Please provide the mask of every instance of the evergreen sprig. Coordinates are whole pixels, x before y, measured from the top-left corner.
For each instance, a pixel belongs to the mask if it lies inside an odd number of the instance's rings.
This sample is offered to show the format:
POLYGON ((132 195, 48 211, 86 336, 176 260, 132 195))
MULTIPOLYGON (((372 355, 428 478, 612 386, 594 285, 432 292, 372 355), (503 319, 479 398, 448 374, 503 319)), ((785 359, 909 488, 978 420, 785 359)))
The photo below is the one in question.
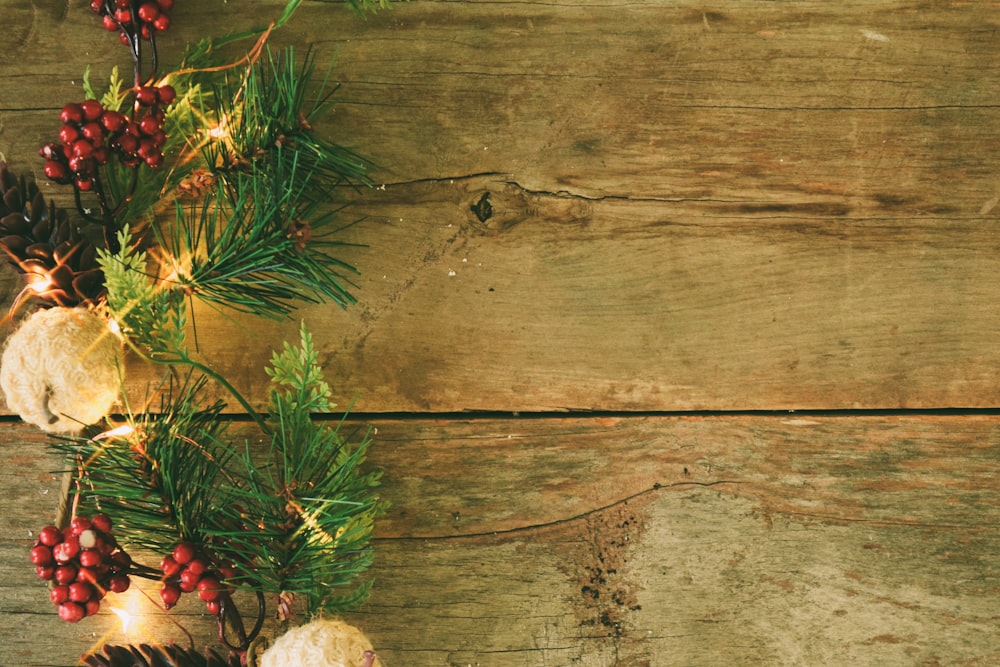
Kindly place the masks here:
POLYGON ((183 291, 158 287, 149 273, 149 259, 147 253, 134 244, 130 230, 127 226, 118 233, 119 252, 113 253, 105 249, 98 249, 99 264, 104 273, 107 292, 106 304, 112 318, 118 325, 121 331, 132 344, 145 350, 145 356, 162 363, 182 363, 188 356, 186 341, 186 304, 183 291))
POLYGON ((286 317, 294 310, 296 301, 315 302, 330 300, 344 307, 356 300, 347 287, 352 284, 347 275, 356 271, 352 266, 333 257, 326 250, 332 243, 311 240, 313 226, 307 221, 313 208, 297 187, 298 164, 292 161, 286 176, 283 165, 276 166, 268 176, 262 176, 255 166, 248 172, 233 172, 217 182, 214 191, 195 207, 176 206, 176 218, 167 247, 175 258, 182 258, 184 265, 172 279, 186 292, 215 306, 277 319, 286 317))
POLYGON ((330 390, 322 378, 311 338, 303 325, 299 347, 287 345, 273 356, 269 372, 272 382, 269 418, 273 426, 270 445, 262 460, 248 452, 243 453, 244 484, 228 489, 231 494, 218 508, 232 522, 243 520, 258 530, 221 530, 213 536, 221 551, 237 561, 240 554, 255 553, 254 564, 241 572, 253 588, 279 596, 298 595, 307 597, 311 611, 337 611, 357 603, 367 595, 367 584, 358 584, 357 577, 372 563, 370 540, 374 518, 385 509, 375 490, 381 475, 360 471, 371 440, 367 432, 353 445, 341 434, 342 421, 333 425, 313 419, 311 410, 329 410, 330 390))
POLYGON ((296 189, 306 195, 313 195, 312 201, 327 201, 331 195, 331 187, 341 184, 371 185, 367 174, 373 165, 354 151, 322 138, 314 130, 313 125, 321 115, 330 111, 337 86, 329 86, 329 72, 322 82, 314 87, 315 57, 309 48, 299 64, 292 46, 276 52, 266 47, 259 59, 238 76, 229 75, 215 93, 218 126, 224 129, 207 148, 208 161, 222 171, 245 168, 249 163, 260 163, 257 170, 259 177, 269 177, 268 171, 275 168, 274 179, 295 172, 302 184, 296 189))
POLYGON ((169 386, 164 392, 158 412, 130 415, 124 426, 90 438, 72 437, 54 441, 54 446, 75 459, 80 467, 78 492, 90 504, 109 515, 116 525, 116 531, 124 542, 168 552, 177 541, 184 540, 200 543, 205 540, 205 524, 214 515, 223 483, 230 483, 231 474, 226 471, 233 453, 222 440, 229 424, 221 415, 224 405, 221 401, 204 408, 200 397, 206 381, 204 377, 193 379, 189 376, 182 384, 169 386))
POLYGON ((156 280, 149 272, 148 254, 134 243, 127 225, 117 236, 119 250, 115 252, 103 249, 98 250, 99 263, 104 273, 107 292, 106 305, 112 320, 116 323, 131 348, 141 356, 153 362, 170 366, 184 366, 198 371, 211 378, 233 396, 254 420, 266 431, 266 426, 259 414, 225 377, 191 355, 186 342, 186 293, 176 282, 156 280))

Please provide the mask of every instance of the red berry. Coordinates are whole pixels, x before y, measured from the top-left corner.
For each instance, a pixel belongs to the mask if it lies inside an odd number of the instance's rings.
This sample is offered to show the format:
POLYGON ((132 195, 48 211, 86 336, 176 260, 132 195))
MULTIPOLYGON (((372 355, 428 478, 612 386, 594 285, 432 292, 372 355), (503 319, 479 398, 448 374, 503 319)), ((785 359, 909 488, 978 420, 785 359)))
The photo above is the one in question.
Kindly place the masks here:
POLYGON ((152 23, 152 27, 157 31, 162 32, 168 29, 171 24, 171 20, 169 16, 165 14, 160 14, 152 23))
POLYGON ((201 578, 201 575, 185 569, 185 570, 180 573, 180 580, 179 587, 184 592, 191 592, 195 590, 201 578))
POLYGON ((60 113, 60 119, 64 124, 74 123, 78 124, 83 122, 84 114, 81 105, 74 103, 67 103, 62 109, 60 113))
POLYGON ((167 137, 166 132, 159 130, 150 136, 153 142, 153 145, 158 148, 162 147, 166 143, 167 137))
POLYGON ((77 568, 72 565, 62 565, 56 567, 53 574, 53 579, 59 584, 67 585, 73 583, 77 577, 77 568))
POLYGON ((55 566, 50 565, 48 566, 36 566, 36 575, 41 579, 45 580, 49 580, 53 579, 55 571, 55 566))
POLYGON ((130 586, 130 580, 128 576, 122 574, 111 576, 108 583, 108 587, 112 592, 119 593, 125 592, 130 586))
POLYGON ((66 124, 61 127, 59 133, 59 139, 66 144, 70 144, 79 139, 80 135, 78 128, 73 125, 66 124))
MULTIPOLYGON (((77 157, 86 158, 91 156, 94 148, 93 143, 86 139, 79 139, 72 144, 72 149, 73 155, 77 157)), ((87 532, 94 532, 92 531, 84 531, 87 532)))
POLYGON ((174 4, 174 0, 155 0, 159 6, 161 12, 168 12, 172 10, 174 4))
POLYGON ((199 576, 205 573, 208 568, 207 562, 202 558, 195 558, 187 564, 186 570, 192 573, 192 576, 199 576))
POLYGON ((86 607, 74 602, 66 602, 58 606, 58 613, 61 619, 67 622, 75 623, 83 619, 86 614, 86 607))
POLYGON ((132 24, 132 15, 130 9, 117 9, 114 14, 114 18, 120 23, 124 25, 132 24))
POLYGON ((151 29, 149 24, 142 23, 140 26, 139 33, 142 38, 146 40, 150 40, 151 36, 151 29))
POLYGON ((90 191, 93 187, 94 184, 92 179, 87 178, 79 178, 74 181, 75 187, 81 191, 90 191))
POLYGON ((40 544, 31 548, 30 557, 31 563, 37 566, 48 566, 53 564, 53 558, 52 549, 44 544, 40 544))
POLYGON ((182 566, 171 556, 167 555, 161 561, 160 568, 166 577, 172 577, 177 575, 180 571, 182 566))
POLYGON ((157 90, 157 97, 160 104, 167 105, 171 104, 176 98, 176 91, 171 85, 162 85, 157 90))
POLYGON ((69 523, 70 534, 78 536, 83 532, 92 528, 91 522, 88 518, 82 517, 76 517, 69 523))
POLYGON ((92 122, 84 124, 81 128, 81 134, 87 139, 94 143, 101 143, 104 138, 104 129, 100 123, 92 122))
POLYGON ((146 2, 139 6, 137 14, 142 21, 151 22, 155 21, 160 15, 160 8, 158 4, 154 2, 146 2))
POLYGON ((51 602, 57 606, 65 602, 69 599, 69 587, 65 585, 58 585, 51 588, 49 593, 51 602))
POLYGON ((50 525, 43 528, 39 533, 38 539, 43 545, 52 546, 62 541, 62 534, 60 530, 54 526, 50 525))
POLYGON ((174 548, 172 555, 175 561, 181 565, 185 565, 195 558, 197 554, 197 550, 193 544, 189 542, 179 542, 174 548))
MULTIPOLYGON (((47 160, 51 160, 62 155, 62 145, 55 143, 49 143, 42 146, 39 150, 38 154, 47 160)), ((59 534, 59 538, 61 541, 61 533, 56 529, 59 534)), ((41 532, 40 534, 40 540, 41 538, 41 532)))
MULTIPOLYGON (((111 533, 112 529, 112 521, 106 514, 100 513, 91 517, 93 527, 104 533, 111 533)), ((104 110, 102 113, 101 120, 103 123, 104 116, 111 113, 117 113, 110 110, 104 110)))
POLYGON ((103 0, 91 0, 91 7, 92 11, 96 13, 100 13, 103 7, 103 0))
POLYGON ((213 615, 218 616, 221 611, 221 604, 216 600, 206 602, 206 607, 209 613, 213 615))
POLYGON ((131 40, 129 36, 124 32, 119 33, 119 39, 122 44, 126 46, 131 46, 131 40))
POLYGON ((130 568, 132 560, 128 553, 124 551, 119 551, 111 554, 112 570, 120 572, 127 572, 130 568))
POLYGON ((97 548, 100 543, 100 538, 97 532, 91 528, 87 528, 89 529, 82 531, 79 535, 80 544, 82 548, 97 548))
MULTIPOLYGON (((104 165, 110 160, 110 150, 104 146, 100 146, 94 149, 92 157, 98 165, 104 165)), ((114 545, 108 542, 100 541, 101 546, 103 550, 109 549, 114 550, 114 545)))
POLYGON ((89 584, 96 584, 101 578, 101 573, 100 568, 94 567, 83 567, 78 570, 77 574, 76 581, 89 584))
POLYGON ((109 15, 102 16, 102 23, 106 30, 110 31, 114 31, 119 29, 118 23, 113 16, 109 15))
POLYGON ((130 134, 125 134, 119 137, 116 143, 117 147, 123 152, 127 154, 131 154, 135 153, 139 145, 138 139, 130 134))
POLYGON ((136 93, 136 98, 141 105, 146 106, 151 106, 157 103, 157 95, 156 88, 149 86, 141 86, 136 93))
POLYGON ((84 549, 79 555, 79 562, 82 567, 87 568, 92 568, 100 566, 104 561, 103 554, 96 550, 92 549, 84 549))
POLYGON ((64 541, 54 546, 52 549, 53 556, 58 563, 67 563, 76 557, 80 551, 78 538, 74 537, 70 537, 64 541))
POLYGON ((68 586, 69 594, 69 599, 75 602, 85 603, 94 596, 94 588, 88 583, 78 581, 73 583, 68 586))
POLYGON ((165 160, 164 156, 161 152, 157 152, 148 156, 149 157, 144 158, 145 163, 151 168, 158 168, 162 166, 165 160))
POLYGON ((181 596, 182 590, 178 587, 171 584, 165 584, 160 591, 160 595, 166 609, 169 609, 176 605, 181 596))
POLYGON ((69 168, 80 178, 88 177, 94 173, 95 169, 95 163, 92 158, 75 156, 69 159, 69 168))
POLYGON ((138 150, 137 148, 137 153, 141 158, 146 159, 152 156, 155 156, 159 151, 152 139, 147 137, 140 140, 138 150))
MULTIPOLYGON (((106 130, 110 132, 115 133, 122 131, 126 124, 126 119, 124 115, 116 111, 110 110, 105 110, 102 114, 101 119, 101 123, 106 130)), ((105 533, 110 532, 111 528, 111 521, 104 515, 98 515, 94 518, 95 526, 99 516, 107 520, 107 529, 101 528, 105 533)))
POLYGON ((119 8, 126 8, 130 6, 131 2, 131 0, 116 0, 116 6, 119 8))
POLYGON ((85 616, 91 616, 95 614, 99 611, 100 607, 100 603, 97 599, 88 601, 85 605, 85 616))
MULTIPOLYGON (((89 99, 81 103, 80 105, 83 111, 84 117, 87 122, 92 122, 96 121, 100 118, 103 111, 103 106, 97 100, 89 99)), ((86 519, 87 527, 90 527, 90 521, 86 519)))
POLYGON ((221 584, 216 577, 210 575, 202 578, 197 585, 198 595, 202 600, 207 602, 216 600, 223 591, 221 584))
POLYGON ((157 118, 151 114, 144 117, 139 123, 139 128, 143 134, 149 136, 154 134, 160 130, 161 124, 158 118, 157 118))

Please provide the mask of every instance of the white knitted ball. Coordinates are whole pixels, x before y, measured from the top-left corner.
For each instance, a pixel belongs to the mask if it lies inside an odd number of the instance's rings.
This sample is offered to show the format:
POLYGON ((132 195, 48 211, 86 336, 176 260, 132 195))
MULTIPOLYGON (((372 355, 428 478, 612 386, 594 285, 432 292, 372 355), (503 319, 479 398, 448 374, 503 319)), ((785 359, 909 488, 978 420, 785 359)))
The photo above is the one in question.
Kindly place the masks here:
POLYGON ((107 414, 119 396, 122 341, 109 330, 108 322, 87 309, 58 307, 36 311, 9 337, 0 362, 0 386, 5 394, 7 405, 23 419, 47 432, 58 433, 73 432, 98 421, 107 414))
POLYGON ((292 629, 277 639, 271 647, 262 655, 259 663, 261 667, 290 667, 294 666, 313 667, 364 667, 368 665, 375 667, 382 667, 382 663, 376 658, 371 662, 366 662, 365 651, 373 652, 372 644, 359 629, 340 620, 318 618, 304 625, 292 629))

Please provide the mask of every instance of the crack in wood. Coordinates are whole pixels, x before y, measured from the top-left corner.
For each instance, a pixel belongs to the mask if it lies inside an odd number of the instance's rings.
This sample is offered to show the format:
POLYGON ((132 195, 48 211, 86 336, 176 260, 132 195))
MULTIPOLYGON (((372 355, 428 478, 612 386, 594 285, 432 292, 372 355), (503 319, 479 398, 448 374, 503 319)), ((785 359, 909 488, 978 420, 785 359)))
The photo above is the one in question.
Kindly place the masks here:
POLYGON ((742 483, 735 480, 718 480, 710 482, 684 481, 665 484, 656 483, 650 487, 596 508, 572 516, 539 523, 515 527, 497 531, 486 531, 440 535, 412 535, 387 537, 383 536, 373 538, 374 541, 390 542, 421 541, 442 541, 496 537, 503 537, 572 524, 614 509, 645 496, 666 490, 684 487, 692 488, 696 487, 707 488, 722 485, 738 485, 742 483))

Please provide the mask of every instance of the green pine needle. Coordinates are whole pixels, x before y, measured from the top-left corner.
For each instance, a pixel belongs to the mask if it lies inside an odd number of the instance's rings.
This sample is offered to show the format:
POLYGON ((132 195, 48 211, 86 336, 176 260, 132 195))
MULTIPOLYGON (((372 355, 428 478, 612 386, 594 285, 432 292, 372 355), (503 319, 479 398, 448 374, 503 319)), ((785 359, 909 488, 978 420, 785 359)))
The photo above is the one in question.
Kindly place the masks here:
POLYGON ((84 505, 109 514, 120 538, 125 543, 152 547, 166 554, 178 540, 204 543, 205 519, 215 513, 222 482, 227 479, 226 468, 233 453, 221 442, 229 423, 220 416, 224 405, 219 401, 204 409, 199 398, 206 380, 189 378, 182 385, 169 387, 164 393, 159 412, 128 416, 129 432, 113 431, 92 438, 72 437, 54 442, 55 448, 74 457, 81 467, 79 494, 84 505))
POLYGON ((330 389, 322 379, 311 338, 303 325, 299 347, 286 346, 274 356, 268 373, 272 379, 271 406, 272 438, 269 450, 260 462, 249 451, 242 456, 245 482, 220 505, 230 522, 240 519, 257 528, 252 531, 224 530, 213 536, 220 549, 239 563, 238 555, 250 552, 257 555, 251 567, 242 568, 241 575, 254 587, 272 594, 295 594, 307 597, 312 611, 336 611, 361 600, 367 593, 367 585, 356 581, 373 560, 370 540, 375 517, 384 511, 384 504, 374 492, 380 475, 360 472, 371 439, 366 433, 353 445, 340 433, 342 422, 334 426, 313 420, 309 410, 329 408, 330 389))

